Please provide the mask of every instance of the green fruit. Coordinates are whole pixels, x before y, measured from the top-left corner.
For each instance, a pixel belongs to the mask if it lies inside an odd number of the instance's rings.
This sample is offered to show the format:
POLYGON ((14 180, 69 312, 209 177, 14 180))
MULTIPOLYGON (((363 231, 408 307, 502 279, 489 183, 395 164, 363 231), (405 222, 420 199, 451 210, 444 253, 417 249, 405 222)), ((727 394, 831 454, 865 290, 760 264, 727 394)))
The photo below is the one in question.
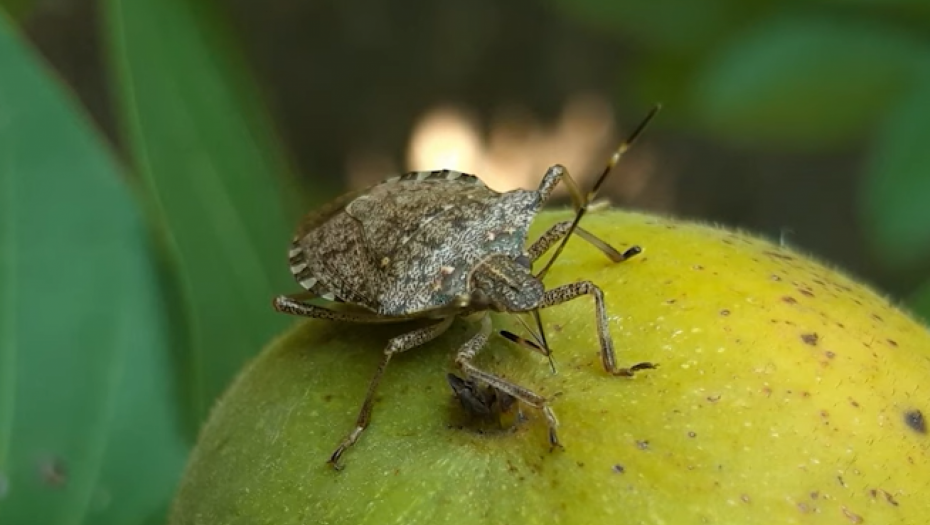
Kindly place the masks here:
MULTIPOLYGON (((599 360, 592 299, 584 298, 542 311, 558 372, 553 376, 544 358, 495 336, 476 362, 480 366, 552 398, 565 450, 550 451, 541 413, 525 406, 526 420, 498 430, 469 423, 446 382, 454 351, 475 328, 458 321, 444 338, 394 358, 379 391, 371 426, 344 456, 345 469, 337 473, 326 465, 329 455, 352 425, 386 341, 412 325, 373 327, 307 320, 264 350, 230 388, 204 428, 175 502, 171 524, 524 524, 528 523, 611 524, 731 524, 806 523, 927 524, 930 520, 930 440, 925 419, 930 416, 930 332, 864 285, 795 252, 739 233, 645 215, 610 211, 587 216, 585 227, 619 248, 641 243, 644 254, 617 265, 580 239, 574 239, 546 279, 548 287, 587 278, 604 288, 618 360, 623 366, 649 360, 660 366, 628 378, 607 376, 599 360)), ((495 328, 523 332, 512 316, 495 316, 495 328)), ((535 235, 567 213, 546 213, 537 220, 535 235)))

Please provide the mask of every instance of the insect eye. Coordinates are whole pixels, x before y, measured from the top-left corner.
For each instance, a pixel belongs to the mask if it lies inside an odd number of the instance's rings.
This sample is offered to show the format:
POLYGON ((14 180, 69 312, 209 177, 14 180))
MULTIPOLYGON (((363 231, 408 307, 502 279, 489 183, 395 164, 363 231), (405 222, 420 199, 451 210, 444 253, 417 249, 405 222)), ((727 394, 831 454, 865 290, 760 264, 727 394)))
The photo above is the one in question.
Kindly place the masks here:
POLYGON ((515 262, 520 265, 524 267, 529 269, 531 267, 531 263, 529 259, 526 255, 521 255, 517 257, 516 256, 515 262))

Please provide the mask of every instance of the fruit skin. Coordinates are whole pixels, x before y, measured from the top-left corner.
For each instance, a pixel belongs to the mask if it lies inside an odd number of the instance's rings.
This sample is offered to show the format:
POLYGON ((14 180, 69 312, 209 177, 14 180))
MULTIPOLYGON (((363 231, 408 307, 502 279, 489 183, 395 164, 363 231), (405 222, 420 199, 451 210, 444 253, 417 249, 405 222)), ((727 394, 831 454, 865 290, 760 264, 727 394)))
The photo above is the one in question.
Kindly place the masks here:
MULTIPOLYGON (((325 461, 352 424, 387 339, 413 325, 372 327, 307 320, 269 345, 242 373, 215 408, 194 451, 173 508, 170 524, 522 524, 537 523, 596 524, 930 523, 930 434, 930 332, 887 300, 833 270, 785 248, 735 232, 636 213, 607 211, 586 216, 585 227, 619 248, 642 244, 643 255, 616 265, 580 239, 574 239, 546 279, 548 286, 588 278, 604 288, 618 360, 623 365, 652 360, 661 367, 629 378, 608 377, 599 360, 592 299, 583 298, 542 312, 558 371, 554 376, 542 357, 495 336, 476 363, 552 398, 565 449, 550 452, 541 415, 527 406, 527 419, 509 430, 481 431, 469 423, 446 383, 454 349, 474 328, 460 321, 440 340, 394 358, 385 376, 369 429, 345 456, 345 470, 335 473, 325 461)), ((537 219, 532 236, 570 214, 552 211, 537 219)), ((523 333, 514 319, 498 315, 494 327, 523 333)))

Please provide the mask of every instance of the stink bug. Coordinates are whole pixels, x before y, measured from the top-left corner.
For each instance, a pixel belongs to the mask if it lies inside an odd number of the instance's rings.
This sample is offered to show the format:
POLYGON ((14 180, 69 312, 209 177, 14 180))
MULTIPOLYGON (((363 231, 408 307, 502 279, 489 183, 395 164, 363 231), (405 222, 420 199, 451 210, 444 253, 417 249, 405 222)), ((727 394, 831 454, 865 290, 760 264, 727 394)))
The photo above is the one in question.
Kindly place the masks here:
MULTIPOLYGON (((579 281, 547 290, 541 281, 574 232, 618 263, 640 252, 638 246, 621 253, 577 225, 609 173, 658 110, 658 105, 616 150, 591 191, 585 196, 564 167, 556 164, 547 170, 537 191, 517 190, 501 193, 489 189, 475 176, 450 170, 412 172, 392 178, 364 190, 351 192, 303 218, 289 251, 290 270, 305 292, 279 296, 272 301, 276 311, 314 318, 361 323, 392 323, 424 318, 432 323, 391 339, 371 381, 355 425, 330 456, 329 463, 338 470, 341 455, 356 442, 369 423, 376 391, 391 357, 439 337, 458 317, 478 320, 479 330, 456 352, 455 363, 467 381, 481 383, 542 411, 548 425, 550 445, 559 446, 556 417, 544 397, 473 365, 473 358, 485 346, 493 330, 489 311, 513 313, 532 312, 540 325, 538 311, 586 295, 593 296, 601 359, 606 372, 616 376, 632 376, 635 371, 655 366, 646 362, 624 369, 616 364, 602 290, 591 281, 579 281), (527 248, 528 226, 548 200, 555 187, 564 180, 570 191, 576 212, 574 220, 555 224, 527 248), (534 275, 531 265, 561 239, 561 243, 542 271, 534 275), (337 309, 307 302, 319 298, 342 305, 337 309)), ((549 356, 544 336, 540 345, 524 345, 549 356)), ((480 408, 482 400, 468 399, 480 408)), ((520 342, 520 338, 509 334, 509 339, 520 342)))

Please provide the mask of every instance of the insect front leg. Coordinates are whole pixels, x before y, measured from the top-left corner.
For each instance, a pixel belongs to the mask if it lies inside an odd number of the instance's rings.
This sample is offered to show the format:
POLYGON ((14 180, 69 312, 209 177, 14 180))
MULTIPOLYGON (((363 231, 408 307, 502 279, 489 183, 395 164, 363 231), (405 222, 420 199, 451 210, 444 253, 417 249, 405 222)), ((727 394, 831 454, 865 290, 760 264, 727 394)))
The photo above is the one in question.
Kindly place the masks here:
POLYGON ((627 368, 619 368, 616 363, 612 339, 610 335, 603 293, 598 286, 589 281, 579 281, 554 288, 545 292, 543 299, 539 304, 539 308, 551 307, 577 298, 583 295, 592 295, 595 301, 595 307, 597 330, 601 351, 601 357, 604 369, 615 376, 633 376, 636 371, 657 368, 654 364, 646 362, 637 364, 627 368))
POLYGON ((554 413, 547 403, 545 398, 521 386, 473 366, 472 361, 477 354, 486 344, 492 330, 491 317, 487 314, 482 317, 479 331, 460 348, 455 359, 455 363, 468 379, 476 380, 542 411, 546 419, 548 427, 549 441, 552 446, 561 446, 557 436, 558 422, 554 413))
POLYGON ((570 174, 567 168, 559 163, 548 168, 537 190, 543 203, 548 201, 552 193, 559 183, 564 181, 571 197, 574 209, 578 210, 586 204, 585 199, 586 197, 578 184, 570 174))
MULTIPOLYGON (((528 250, 528 256, 533 263, 538 259, 556 243, 566 235, 571 229, 573 221, 565 221, 553 225, 532 244, 528 250)), ((574 232, 605 254, 611 261, 618 263, 627 260, 640 253, 642 249, 635 245, 622 252, 620 252, 593 234, 577 225, 574 232)))
POLYGON ((414 330, 391 339, 384 351, 382 359, 368 387, 365 399, 358 415, 355 428, 345 437, 329 458, 329 462, 335 469, 340 470, 338 462, 343 453, 356 442, 370 422, 374 397, 388 363, 393 356, 422 345, 438 337, 446 331, 452 323, 454 317, 450 316, 433 325, 414 330))

